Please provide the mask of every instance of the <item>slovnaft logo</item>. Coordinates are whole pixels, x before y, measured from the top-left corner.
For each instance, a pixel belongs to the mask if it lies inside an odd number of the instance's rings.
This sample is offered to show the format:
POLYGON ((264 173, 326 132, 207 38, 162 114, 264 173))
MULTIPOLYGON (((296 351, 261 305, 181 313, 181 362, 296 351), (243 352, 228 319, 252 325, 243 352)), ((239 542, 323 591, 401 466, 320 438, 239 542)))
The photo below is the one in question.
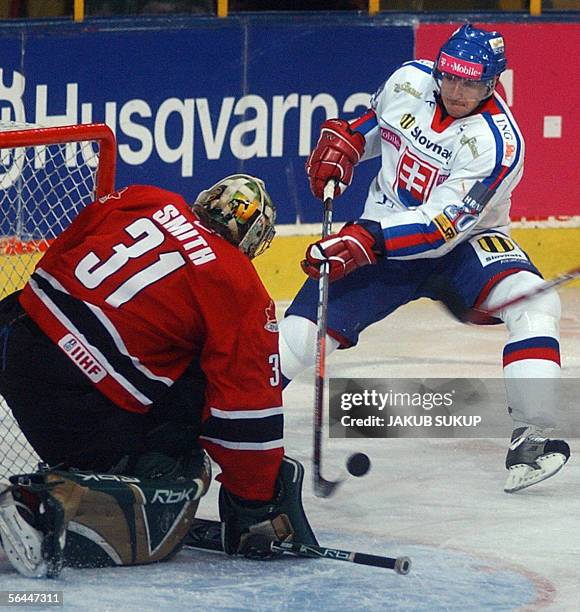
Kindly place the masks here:
POLYGON ((421 129, 419 126, 415 126, 411 133, 411 135, 419 145, 420 145, 430 152, 445 159, 450 159, 452 152, 448 149, 444 147, 439 144, 434 142, 424 135, 421 129))

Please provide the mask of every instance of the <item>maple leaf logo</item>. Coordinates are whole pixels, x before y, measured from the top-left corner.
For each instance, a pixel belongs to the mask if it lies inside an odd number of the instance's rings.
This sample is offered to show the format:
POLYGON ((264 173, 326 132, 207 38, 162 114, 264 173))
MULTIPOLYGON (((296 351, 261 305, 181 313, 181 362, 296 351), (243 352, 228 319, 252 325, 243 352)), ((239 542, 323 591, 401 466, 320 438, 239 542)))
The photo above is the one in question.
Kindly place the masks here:
POLYGON ((274 302, 271 299, 269 305, 265 308, 266 322, 264 326, 266 330, 274 333, 278 332, 278 325, 276 317, 276 311, 274 302))

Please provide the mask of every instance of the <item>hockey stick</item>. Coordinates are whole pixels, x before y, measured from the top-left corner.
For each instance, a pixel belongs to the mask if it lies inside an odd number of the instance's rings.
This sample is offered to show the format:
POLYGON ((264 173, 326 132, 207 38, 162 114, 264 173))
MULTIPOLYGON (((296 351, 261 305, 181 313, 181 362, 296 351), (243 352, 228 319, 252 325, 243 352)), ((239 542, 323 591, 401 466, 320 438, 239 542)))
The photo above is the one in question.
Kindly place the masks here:
POLYGON ((490 318, 494 317, 506 308, 519 303, 529 300, 550 290, 558 287, 580 278, 580 267, 578 267, 558 275, 529 291, 521 294, 504 302, 493 308, 488 310, 476 307, 472 308, 466 308, 460 304, 452 295, 449 300, 443 300, 451 314, 457 318, 462 322, 471 323, 488 323, 490 318))
MULTIPOLYGON (((302 544, 294 542, 271 541, 264 537, 264 552, 273 552, 308 558, 321 558, 389 569, 393 570, 399 574, 405 575, 409 573, 411 566, 411 560, 405 556, 394 558, 319 546, 302 544)), ((221 537, 221 522, 194 518, 184 543, 184 547, 223 552, 221 537)))
MULTIPOLYGON (((315 367, 315 385, 313 443, 313 478, 314 494, 319 497, 329 497, 334 493, 336 488, 343 480, 331 481, 324 478, 321 473, 322 461, 322 438, 323 428, 325 371, 328 298, 329 275, 330 263, 326 261, 321 264, 319 282, 319 292, 317 308, 317 325, 315 367)), ((336 181, 331 179, 326 185, 323 192, 324 202, 324 211, 322 229, 322 240, 332 233, 332 210, 336 181)))

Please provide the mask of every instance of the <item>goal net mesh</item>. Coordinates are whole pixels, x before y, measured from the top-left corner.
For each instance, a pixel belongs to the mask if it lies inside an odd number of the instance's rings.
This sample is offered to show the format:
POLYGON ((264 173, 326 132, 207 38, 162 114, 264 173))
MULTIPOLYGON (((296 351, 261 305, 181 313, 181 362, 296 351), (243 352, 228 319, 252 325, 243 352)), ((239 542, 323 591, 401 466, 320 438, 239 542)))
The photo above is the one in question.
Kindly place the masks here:
MULTIPOLYGON (((0 300, 24 286, 38 261, 51 243, 70 223, 85 205, 114 189, 115 144, 113 135, 106 126, 99 124, 43 128, 33 125, 0 122, 0 300)), ((4 399, 0 395, 0 479, 34 469, 39 459, 21 432, 4 399)), ((4 352, 6 340, 5 330, 0 329, 0 356, 4 352)))

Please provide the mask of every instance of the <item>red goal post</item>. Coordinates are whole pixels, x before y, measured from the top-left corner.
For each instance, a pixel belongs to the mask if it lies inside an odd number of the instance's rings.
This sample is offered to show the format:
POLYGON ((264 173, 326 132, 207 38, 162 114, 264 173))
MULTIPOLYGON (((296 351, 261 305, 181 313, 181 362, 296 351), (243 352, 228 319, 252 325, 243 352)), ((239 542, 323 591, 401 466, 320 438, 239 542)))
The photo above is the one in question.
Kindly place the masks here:
POLYGON ((21 126, 17 123, 11 124, 16 129, 3 130, 3 126, 0 121, 0 149, 10 149, 22 147, 31 147, 72 143, 93 142, 98 144, 98 163, 96 167, 95 196, 100 197, 111 192, 114 188, 116 153, 116 143, 114 134, 106 124, 85 124, 49 127, 21 126))
MULTIPOLYGON (((114 134, 106 124, 89 124, 49 127, 0 121, 0 299, 22 288, 27 281, 36 264, 53 239, 65 229, 83 207, 98 198, 114 191, 116 156, 116 143, 114 134)), ((6 479, 9 475, 34 469, 38 458, 25 439, 4 400, 0 395, 0 479, 6 479)))

